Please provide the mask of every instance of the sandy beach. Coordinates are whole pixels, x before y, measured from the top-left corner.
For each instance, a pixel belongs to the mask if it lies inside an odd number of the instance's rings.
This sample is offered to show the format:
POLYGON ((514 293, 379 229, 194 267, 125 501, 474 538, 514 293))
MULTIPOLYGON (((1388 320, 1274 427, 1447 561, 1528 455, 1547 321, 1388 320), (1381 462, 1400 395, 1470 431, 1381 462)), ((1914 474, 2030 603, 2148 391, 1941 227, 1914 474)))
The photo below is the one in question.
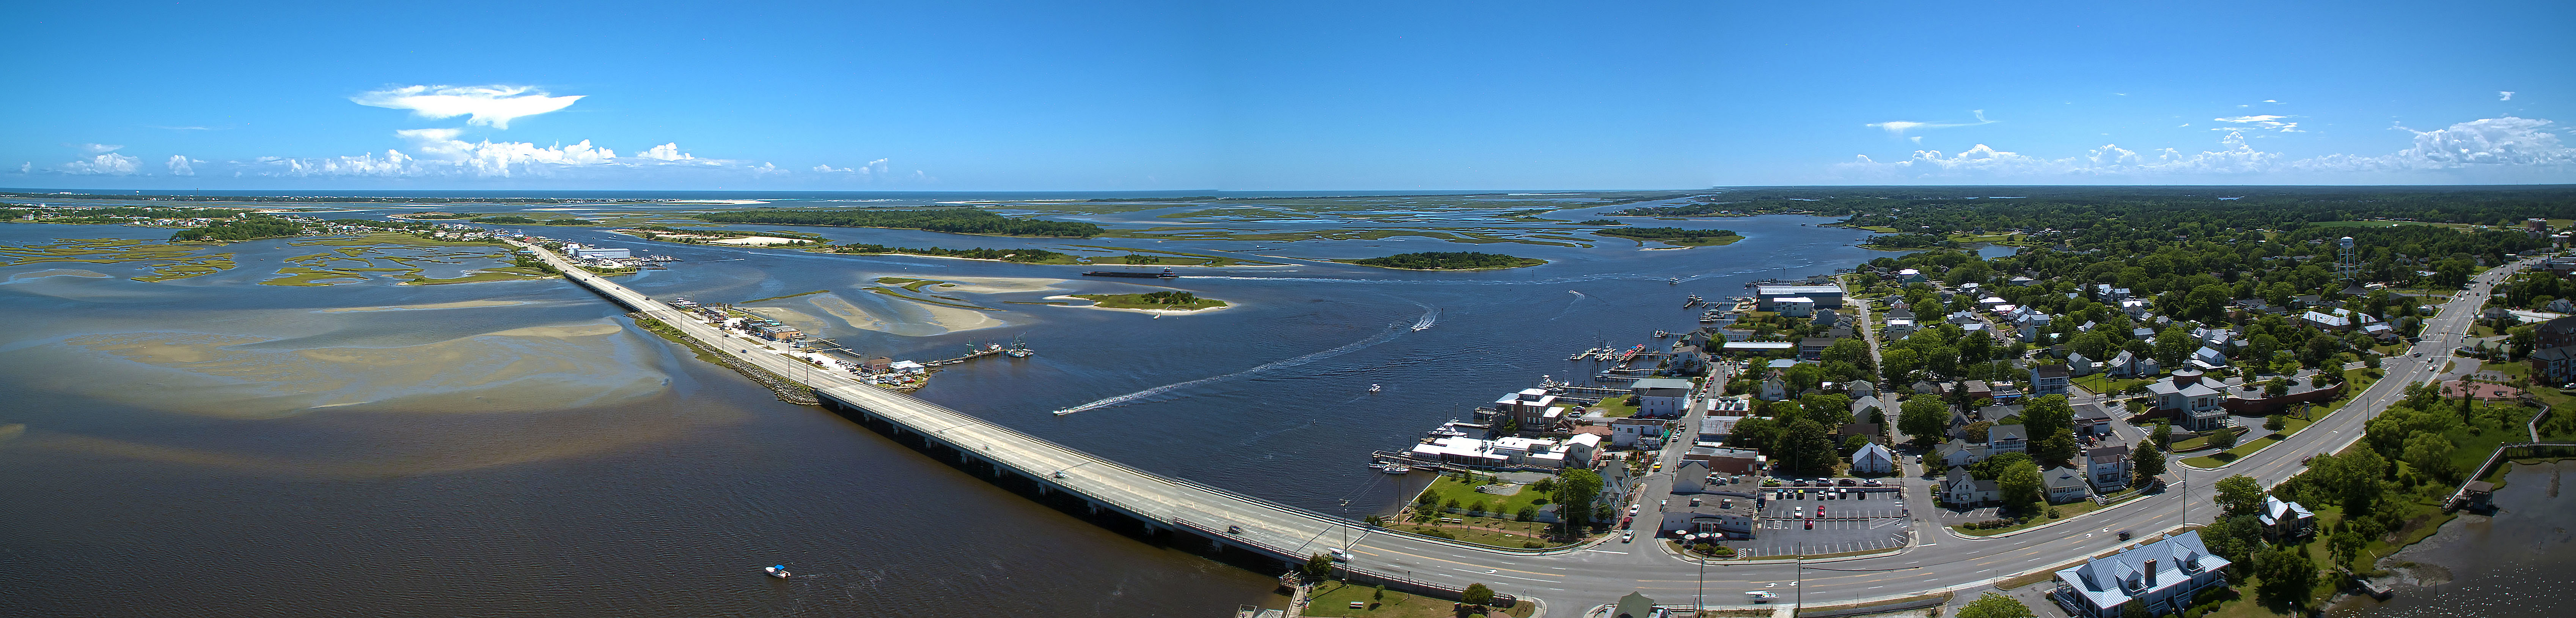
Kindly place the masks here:
MULTIPOLYGON (((1068 304, 1051 306, 1079 308, 1108 311, 1130 312, 1163 315, 1188 315, 1206 313, 1222 310, 1241 305, 1233 304, 1223 306, 1186 310, 1142 309, 1103 307, 1096 304, 1068 304)), ((1048 300, 1058 300, 1087 303, 1094 302, 1088 299, 1065 295, 1044 297, 1048 300)))

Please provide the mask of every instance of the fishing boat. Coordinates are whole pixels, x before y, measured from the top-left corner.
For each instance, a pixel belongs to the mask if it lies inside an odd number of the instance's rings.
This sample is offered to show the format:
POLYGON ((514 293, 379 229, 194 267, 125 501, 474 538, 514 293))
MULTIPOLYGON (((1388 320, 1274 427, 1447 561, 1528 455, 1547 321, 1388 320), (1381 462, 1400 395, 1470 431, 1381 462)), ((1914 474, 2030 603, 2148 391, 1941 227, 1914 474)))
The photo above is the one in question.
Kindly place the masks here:
POLYGON ((1395 463, 1384 463, 1370 466, 1386 474, 1397 475, 1407 474, 1412 471, 1412 468, 1406 465, 1395 463))
POLYGON ((785 579, 791 576, 790 572, 782 565, 775 565, 764 568, 766 574, 774 578, 785 579))

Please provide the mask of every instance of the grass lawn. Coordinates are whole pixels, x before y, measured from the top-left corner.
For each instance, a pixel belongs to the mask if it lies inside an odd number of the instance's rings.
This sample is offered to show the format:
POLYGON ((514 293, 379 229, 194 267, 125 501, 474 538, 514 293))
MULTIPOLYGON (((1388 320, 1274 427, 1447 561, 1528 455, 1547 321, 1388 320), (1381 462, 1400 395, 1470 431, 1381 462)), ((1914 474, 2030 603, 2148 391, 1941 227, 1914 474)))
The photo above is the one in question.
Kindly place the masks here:
POLYGON ((1465 524, 1430 523, 1426 524, 1407 522, 1389 524, 1389 528, 1411 533, 1444 538, 1469 543, 1512 549, 1529 549, 1561 545, 1543 537, 1550 524, 1535 522, 1520 522, 1502 518, 1470 517, 1449 514, 1442 517, 1465 519, 1465 524))
POLYGON ((1597 407, 1603 410, 1605 417, 1614 418, 1620 418, 1631 417, 1640 410, 1635 403, 1633 395, 1623 395, 1605 399, 1597 407))
MULTIPOLYGON (((2213 468, 2225 465, 2285 440, 2340 409, 2351 397, 2347 397, 2313 407, 2309 412, 2309 418, 2303 419, 2292 416, 2285 417, 2286 424, 2282 430, 2262 438, 2244 442, 2222 453, 2188 458, 2183 463, 2202 468, 2213 468)), ((2366 382, 2348 382, 2347 394, 2356 393, 2366 386, 2366 382)), ((2366 370, 2353 370, 2347 373, 2370 371, 2366 370)))
POLYGON ((2103 507, 2088 499, 2066 504, 2054 505, 2060 516, 2053 519, 2042 515, 2022 524, 2007 527, 1978 530, 1971 530, 1958 526, 1951 526, 1954 531, 1967 536, 1989 536, 2017 531, 2050 523, 2097 510, 2103 507))
POLYGON ((2071 384, 2081 387, 2094 394, 2117 394, 2125 392, 2130 388, 2154 382, 2147 379, 2111 379, 2104 373, 2094 374, 2072 379, 2071 384))
MULTIPOLYGON (((1375 587, 1353 585, 1337 581, 1329 581, 1316 586, 1311 593, 1304 615, 1320 617, 1365 618, 1454 618, 1460 615, 1455 611, 1456 603, 1448 600, 1390 590, 1383 592, 1383 600, 1378 599, 1379 591, 1375 587), (1364 603, 1364 609, 1349 609, 1352 602, 1364 603)), ((1506 615, 1524 617, 1531 615, 1535 609, 1534 602, 1523 600, 1507 612, 1499 611, 1482 615, 1495 616, 1506 615)))
MULTIPOLYGON (((1525 486, 1516 494, 1505 496, 1477 492, 1474 487, 1462 482, 1455 475, 1444 475, 1423 491, 1437 497, 1432 504, 1436 507, 1447 506, 1453 499, 1462 508, 1475 509, 1478 504, 1486 505, 1482 510, 1489 513, 1514 514, 1522 507, 1548 504, 1549 497, 1544 493, 1525 486)), ((1478 474, 1480 480, 1492 478, 1478 474)))

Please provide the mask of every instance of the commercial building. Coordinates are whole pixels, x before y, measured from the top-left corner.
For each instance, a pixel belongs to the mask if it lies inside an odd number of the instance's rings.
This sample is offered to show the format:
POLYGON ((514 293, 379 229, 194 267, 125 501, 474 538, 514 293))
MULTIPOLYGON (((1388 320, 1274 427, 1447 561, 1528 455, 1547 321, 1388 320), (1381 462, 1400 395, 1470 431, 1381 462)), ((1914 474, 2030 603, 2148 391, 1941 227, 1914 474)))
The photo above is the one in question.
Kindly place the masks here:
POLYGON ((1600 442, 1599 435, 1580 434, 1566 439, 1507 437, 1489 440, 1458 436, 1440 436, 1427 438, 1411 447, 1408 454, 1414 458, 1478 468, 1498 469, 1511 468, 1562 470, 1568 466, 1589 467, 1600 442))
POLYGON ((1630 391, 1639 410, 1636 416, 1648 418, 1678 418, 1686 409, 1689 395, 1695 385, 1689 380, 1670 378, 1647 378, 1638 380, 1631 384, 1630 391))
POLYGON ((1775 300, 1787 298, 1805 298, 1810 304, 1810 308, 1838 308, 1843 306, 1843 291, 1839 286, 1829 285, 1765 285, 1756 287, 1757 310, 1775 311, 1775 300))
POLYGON ((1566 410, 1557 403, 1559 397, 1541 388, 1530 388, 1506 395, 1496 401, 1492 406, 1498 414, 1513 419, 1522 430, 1534 431, 1552 427, 1565 418, 1566 410))

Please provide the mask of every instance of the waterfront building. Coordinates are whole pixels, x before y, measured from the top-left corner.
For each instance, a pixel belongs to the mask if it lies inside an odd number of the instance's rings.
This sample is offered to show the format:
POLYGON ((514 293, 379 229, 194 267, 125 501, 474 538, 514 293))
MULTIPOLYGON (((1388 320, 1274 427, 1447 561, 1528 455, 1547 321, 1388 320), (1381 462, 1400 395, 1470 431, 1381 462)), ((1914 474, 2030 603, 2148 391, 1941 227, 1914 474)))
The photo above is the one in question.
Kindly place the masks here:
POLYGON ((2181 614, 2189 607, 2194 596, 2201 591, 2227 585, 2222 571, 2232 562, 2208 552, 2196 530, 2057 572, 2050 597, 2071 615, 2080 618, 2116 618, 2124 615, 2124 607, 2135 603, 2149 615, 2181 614))
POLYGON ((575 245, 566 245, 573 259, 631 259, 631 250, 624 248, 586 247, 575 245))
MULTIPOLYGON (((1731 356, 1787 356, 1795 353, 1796 344, 1791 342, 1764 342, 1729 340, 1723 344, 1721 350, 1731 356)), ((1734 336, 1730 331, 1730 337, 1734 336)))
POLYGON ((1630 385, 1633 402, 1638 408, 1637 416, 1647 418, 1676 418, 1682 415, 1686 408, 1690 393, 1696 385, 1690 380, 1670 378, 1647 378, 1638 380, 1630 385))
POLYGON ((1410 448, 1408 455, 1415 458, 1478 468, 1504 468, 1537 469, 1553 471, 1565 469, 1569 466, 1590 467, 1601 437, 1591 434, 1579 434, 1566 439, 1516 437, 1510 436, 1489 440, 1460 436, 1443 436, 1428 438, 1410 448))
POLYGON ((1565 418, 1566 409, 1558 404, 1558 397, 1541 388, 1529 388, 1505 395, 1493 404, 1493 409, 1499 414, 1512 418, 1523 431, 1538 431, 1553 427, 1565 418))
POLYGON ((1812 304, 1810 308, 1838 308, 1843 306, 1843 292, 1840 287, 1832 285, 1764 285, 1756 287, 1757 310, 1775 310, 1774 305, 1779 299, 1796 297, 1805 298, 1812 304))

